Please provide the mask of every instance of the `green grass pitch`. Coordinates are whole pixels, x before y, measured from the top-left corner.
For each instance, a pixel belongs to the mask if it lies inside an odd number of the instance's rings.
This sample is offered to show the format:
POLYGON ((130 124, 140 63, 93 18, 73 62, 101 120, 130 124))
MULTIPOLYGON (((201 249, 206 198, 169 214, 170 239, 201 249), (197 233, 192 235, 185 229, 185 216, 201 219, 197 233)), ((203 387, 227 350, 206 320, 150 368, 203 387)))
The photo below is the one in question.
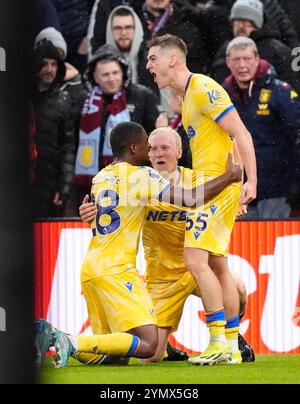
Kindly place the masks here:
POLYGON ((52 368, 50 358, 46 358, 44 366, 41 370, 39 376, 40 383, 61 384, 150 384, 246 384, 300 384, 300 355, 258 355, 255 363, 236 365, 222 365, 207 367, 200 367, 192 365, 186 362, 164 362, 144 365, 139 363, 137 359, 131 359, 129 366, 114 366, 110 365, 88 366, 83 365, 73 359, 70 359, 66 368, 62 369, 56 369, 52 368))

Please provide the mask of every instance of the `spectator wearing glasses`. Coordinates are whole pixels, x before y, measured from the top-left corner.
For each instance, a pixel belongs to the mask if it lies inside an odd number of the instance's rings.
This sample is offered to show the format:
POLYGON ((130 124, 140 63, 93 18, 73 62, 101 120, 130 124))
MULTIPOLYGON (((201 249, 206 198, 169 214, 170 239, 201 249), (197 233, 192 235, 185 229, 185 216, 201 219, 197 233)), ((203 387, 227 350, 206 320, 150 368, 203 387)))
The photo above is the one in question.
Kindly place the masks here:
POLYGON ((257 199, 248 206, 248 213, 245 217, 251 219, 283 219, 289 217, 291 209, 300 209, 300 98, 297 93, 288 83, 280 81, 275 74, 271 65, 266 61, 260 58, 256 44, 252 39, 245 37, 237 37, 228 44, 226 62, 232 74, 225 81, 224 86, 244 123, 252 135, 256 155, 258 184, 257 189, 257 199))
MULTIPOLYGON (((299 91, 300 87, 299 78, 297 73, 292 70, 292 58, 291 49, 280 40, 280 33, 277 27, 268 17, 264 9, 264 5, 258 0, 237 0, 231 9, 230 18, 232 26, 232 32, 234 37, 243 36, 251 38, 256 43, 260 56, 271 64, 275 69, 279 79, 286 81, 299 91)), ((226 66, 225 60, 226 58, 226 49, 229 41, 228 39, 219 50, 214 61, 211 72, 214 79, 219 82, 222 83, 228 74, 230 73, 226 66)))
POLYGON ((143 44, 144 33, 141 21, 132 8, 125 6, 119 6, 112 11, 109 16, 106 28, 106 42, 111 45, 122 54, 131 68, 132 80, 133 83, 139 83, 143 84, 140 71, 144 60, 142 59, 141 48, 142 42, 143 44))

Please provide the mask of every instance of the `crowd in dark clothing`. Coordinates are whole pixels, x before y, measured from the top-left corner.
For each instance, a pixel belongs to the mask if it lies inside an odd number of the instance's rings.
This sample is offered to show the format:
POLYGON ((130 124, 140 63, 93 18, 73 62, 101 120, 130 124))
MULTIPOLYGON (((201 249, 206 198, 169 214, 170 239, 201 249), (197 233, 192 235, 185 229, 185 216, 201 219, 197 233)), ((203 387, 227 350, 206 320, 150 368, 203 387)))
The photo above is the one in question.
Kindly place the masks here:
POLYGON ((34 71, 38 72, 43 63, 43 59, 46 55, 57 61, 58 65, 57 73, 55 79, 52 84, 47 90, 40 92, 36 85, 33 89, 31 96, 31 102, 33 114, 33 126, 37 129, 33 135, 36 146, 37 154, 35 164, 34 191, 35 212, 38 217, 53 216, 62 215, 62 210, 60 206, 53 204, 54 195, 58 193, 63 202, 70 198, 73 185, 74 175, 74 167, 76 151, 75 148, 75 135, 73 113, 71 99, 67 91, 61 90, 60 86, 64 80, 65 70, 64 62, 60 59, 59 54, 55 47, 49 42, 39 47, 35 53, 34 66, 34 71))
POLYGON ((43 58, 53 58, 57 64, 56 78, 46 89, 40 90, 37 80, 33 86, 30 102, 30 120, 35 146, 33 184, 36 202, 36 216, 41 217, 70 215, 77 216, 80 203, 90 184, 81 185, 75 173, 82 158, 85 142, 82 131, 86 105, 89 101, 93 90, 101 95, 101 123, 99 129, 98 161, 96 166, 98 170, 111 160, 103 154, 107 138, 107 122, 118 122, 116 116, 110 112, 112 100, 124 100, 124 111, 128 111, 130 120, 141 123, 149 134, 156 126, 158 117, 164 110, 168 111, 169 125, 176 129, 183 140, 183 155, 180 163, 187 167, 192 167, 192 163, 188 140, 183 128, 180 115, 173 113, 165 101, 166 95, 158 89, 146 67, 147 51, 146 42, 154 35, 172 34, 180 37, 186 42, 188 49, 187 66, 193 72, 209 75, 225 87, 249 131, 255 134, 253 138, 256 152, 259 179, 258 200, 284 196, 294 211, 300 213, 300 167, 293 163, 300 158, 300 100, 296 97, 300 87, 300 72, 293 69, 293 49, 300 46, 299 24, 295 24, 300 8, 296 0, 223 0, 166 0, 161 2, 147 0, 33 0, 33 13, 35 24, 33 28, 33 41, 46 28, 35 43, 33 73, 36 77, 43 67, 43 58), (228 45, 235 36, 233 22, 240 19, 250 21, 254 28, 247 36, 255 41, 261 61, 250 94, 239 89, 226 63, 228 45), (138 43, 137 57, 132 57, 129 50, 122 49, 114 35, 113 19, 115 10, 120 6, 129 7, 127 16, 132 16, 137 35, 141 37, 138 43), (97 64, 102 58, 118 62, 124 74, 121 86, 112 94, 106 91, 93 79, 97 64), (264 88, 272 93, 269 100, 270 116, 257 116, 261 92, 264 88), (137 29, 136 18, 140 21, 141 27, 137 29), (49 41, 53 46, 50 50, 49 41))

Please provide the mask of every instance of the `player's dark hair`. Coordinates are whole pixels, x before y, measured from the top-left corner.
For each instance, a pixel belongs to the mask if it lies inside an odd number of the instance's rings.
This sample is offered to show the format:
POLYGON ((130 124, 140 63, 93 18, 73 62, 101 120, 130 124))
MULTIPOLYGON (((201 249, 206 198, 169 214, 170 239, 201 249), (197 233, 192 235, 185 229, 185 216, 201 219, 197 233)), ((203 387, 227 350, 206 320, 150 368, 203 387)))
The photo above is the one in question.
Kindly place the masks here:
POLYGON ((119 16, 132 16, 133 18, 133 14, 131 10, 126 7, 122 7, 118 8, 114 13, 113 11, 112 18, 119 16))
POLYGON ((149 48, 158 46, 162 48, 169 48, 173 47, 178 48, 186 57, 188 52, 188 51, 186 43, 180 38, 174 35, 168 34, 166 34, 162 36, 156 36, 147 42, 147 44, 148 50, 149 48))
POLYGON ((116 125, 112 130, 110 136, 110 142, 114 158, 115 157, 122 157, 126 152, 132 144, 138 144, 142 137, 145 132, 144 128, 139 124, 135 122, 123 122, 116 125))

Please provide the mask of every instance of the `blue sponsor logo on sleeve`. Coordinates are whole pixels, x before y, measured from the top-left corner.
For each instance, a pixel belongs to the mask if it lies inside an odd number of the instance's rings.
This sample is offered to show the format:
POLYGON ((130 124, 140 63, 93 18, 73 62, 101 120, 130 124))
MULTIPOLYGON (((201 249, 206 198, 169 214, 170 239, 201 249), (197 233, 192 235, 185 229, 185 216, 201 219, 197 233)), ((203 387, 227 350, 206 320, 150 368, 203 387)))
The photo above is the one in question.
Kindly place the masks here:
POLYGON ((207 94, 209 98, 211 104, 212 104, 216 101, 221 98, 222 94, 217 90, 214 90, 207 92, 207 94))

